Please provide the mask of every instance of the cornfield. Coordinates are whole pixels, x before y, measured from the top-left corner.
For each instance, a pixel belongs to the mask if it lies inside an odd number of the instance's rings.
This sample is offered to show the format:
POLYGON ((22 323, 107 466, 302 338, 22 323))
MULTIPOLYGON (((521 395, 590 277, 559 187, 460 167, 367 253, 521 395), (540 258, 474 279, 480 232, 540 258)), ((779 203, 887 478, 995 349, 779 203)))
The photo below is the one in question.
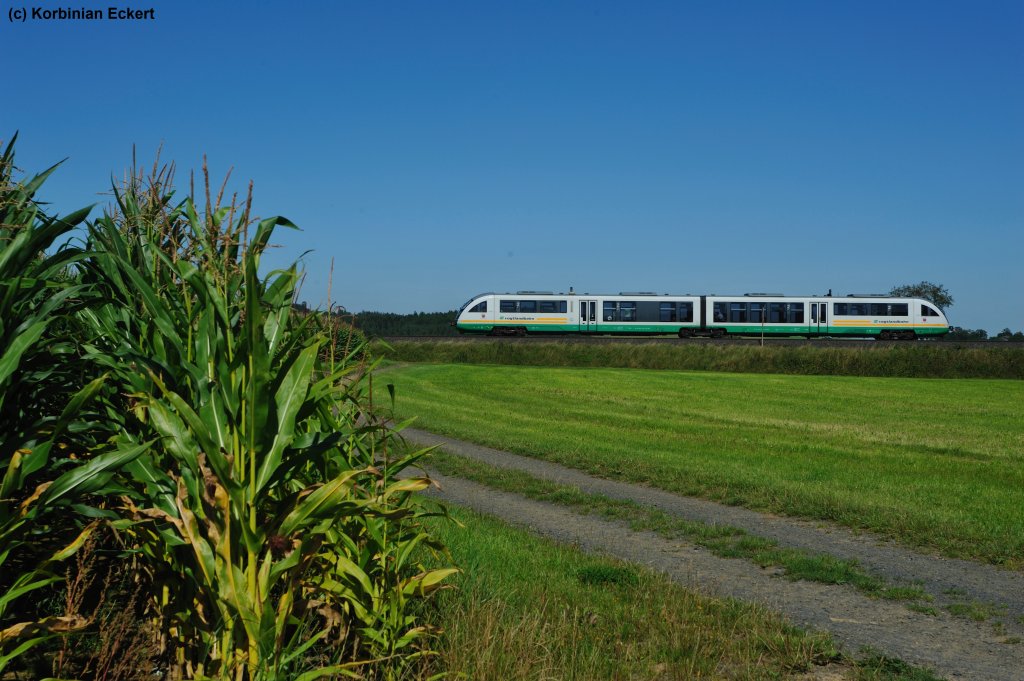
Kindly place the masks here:
POLYGON ((150 646, 135 646, 137 661, 121 678, 230 679, 403 678, 430 653, 430 631, 416 619, 417 603, 442 584, 454 568, 425 569, 420 561, 441 549, 424 528, 423 518, 434 513, 414 496, 430 482, 410 469, 426 453, 395 445, 400 429, 379 419, 371 399, 374 366, 357 334, 337 343, 338 328, 328 315, 295 315, 292 310, 300 277, 295 266, 261 275, 260 263, 275 229, 295 226, 281 218, 251 219, 251 192, 242 200, 212 191, 204 164, 202 197, 175 198, 173 166, 134 167, 115 189, 113 206, 93 221, 87 208, 61 218, 46 215, 34 197, 54 168, 22 182, 18 179, 12 140, 0 161, 0 656, 3 678, 101 678, 96 645, 103 612, 131 610, 132 638, 146 638, 150 646), (77 564, 105 576, 105 603, 43 597, 48 593, 73 593, 82 579, 77 564))

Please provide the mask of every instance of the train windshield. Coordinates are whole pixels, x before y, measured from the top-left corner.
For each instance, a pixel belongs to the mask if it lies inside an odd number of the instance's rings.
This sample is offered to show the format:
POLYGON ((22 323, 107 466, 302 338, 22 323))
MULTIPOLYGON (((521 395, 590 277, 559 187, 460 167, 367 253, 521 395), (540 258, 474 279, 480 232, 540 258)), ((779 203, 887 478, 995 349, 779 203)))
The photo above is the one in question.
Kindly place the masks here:
POLYGON ((474 296, 468 300, 459 308, 456 316, 458 317, 469 305, 477 299, 481 297, 479 294, 474 296))

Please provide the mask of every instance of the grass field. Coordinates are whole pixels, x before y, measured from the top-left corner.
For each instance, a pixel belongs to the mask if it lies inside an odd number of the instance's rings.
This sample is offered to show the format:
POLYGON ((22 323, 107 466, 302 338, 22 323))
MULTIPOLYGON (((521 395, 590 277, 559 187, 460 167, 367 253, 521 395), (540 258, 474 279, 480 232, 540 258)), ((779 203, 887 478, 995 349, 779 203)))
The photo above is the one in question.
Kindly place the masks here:
POLYGON ((1024 383, 981 379, 975 381, 691 373, 635 370, 446 365, 406 366, 377 379, 396 384, 398 416, 418 416, 417 425, 444 434, 547 459, 608 477, 647 483, 664 489, 792 515, 832 520, 856 528, 865 528, 910 544, 1020 569, 1024 562, 1024 383))
MULTIPOLYGON (((642 568, 584 554, 572 548, 557 545, 478 514, 456 509, 453 514, 462 526, 440 521, 434 527, 463 571, 454 581, 455 588, 441 592, 427 617, 445 626, 438 643, 441 654, 432 672, 445 671, 457 678, 488 680, 690 679, 705 678, 756 679, 802 678, 808 667, 838 660, 835 646, 827 636, 803 634, 762 608, 733 601, 702 597, 642 568)), ((934 681, 934 676, 889 660, 874 658, 853 663, 847 660, 837 668, 845 679, 890 679, 934 681)))

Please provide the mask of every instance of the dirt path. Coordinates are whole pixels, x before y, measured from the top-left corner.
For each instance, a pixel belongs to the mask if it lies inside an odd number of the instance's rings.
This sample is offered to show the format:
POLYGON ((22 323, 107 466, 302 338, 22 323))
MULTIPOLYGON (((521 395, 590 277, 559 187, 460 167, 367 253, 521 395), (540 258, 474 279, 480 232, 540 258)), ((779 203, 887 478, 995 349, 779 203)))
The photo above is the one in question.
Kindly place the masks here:
POLYGON ((536 477, 576 487, 585 492, 634 501, 681 518, 742 528, 750 533, 774 539, 781 544, 858 560, 864 567, 894 583, 916 583, 933 595, 938 606, 964 600, 994 604, 1006 609, 1001 632, 990 621, 980 623, 953 617, 944 611, 936 616, 913 612, 897 602, 869 598, 851 588, 783 579, 746 561, 720 558, 694 545, 644 532, 634 532, 623 524, 577 514, 568 509, 488 488, 471 482, 435 474, 442 498, 504 519, 554 539, 649 566, 698 591, 760 603, 783 613, 800 626, 829 631, 851 654, 866 646, 913 664, 924 666, 949 679, 984 679, 1014 681, 1024 680, 1024 643, 1007 642, 1024 636, 1024 574, 1000 570, 983 564, 925 555, 835 526, 768 515, 635 485, 602 479, 555 464, 433 435, 424 431, 408 429, 402 432, 409 441, 421 445, 441 445, 445 450, 497 466, 522 470, 536 477))

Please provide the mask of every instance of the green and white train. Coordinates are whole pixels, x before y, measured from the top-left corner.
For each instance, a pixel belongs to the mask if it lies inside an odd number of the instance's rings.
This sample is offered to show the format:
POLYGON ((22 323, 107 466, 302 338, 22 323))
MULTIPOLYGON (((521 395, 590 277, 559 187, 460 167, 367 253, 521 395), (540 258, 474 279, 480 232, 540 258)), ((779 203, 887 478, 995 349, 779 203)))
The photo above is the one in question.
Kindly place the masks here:
POLYGON ((949 332, 949 323, 942 311, 927 300, 879 295, 817 296, 791 296, 758 293, 733 296, 703 295, 662 295, 646 292, 625 292, 613 295, 577 294, 570 289, 569 294, 524 290, 516 293, 485 293, 473 297, 459 309, 455 324, 459 332, 498 335, 553 334, 609 334, 632 335, 676 334, 680 337, 740 335, 867 337, 885 340, 939 337, 949 332))

